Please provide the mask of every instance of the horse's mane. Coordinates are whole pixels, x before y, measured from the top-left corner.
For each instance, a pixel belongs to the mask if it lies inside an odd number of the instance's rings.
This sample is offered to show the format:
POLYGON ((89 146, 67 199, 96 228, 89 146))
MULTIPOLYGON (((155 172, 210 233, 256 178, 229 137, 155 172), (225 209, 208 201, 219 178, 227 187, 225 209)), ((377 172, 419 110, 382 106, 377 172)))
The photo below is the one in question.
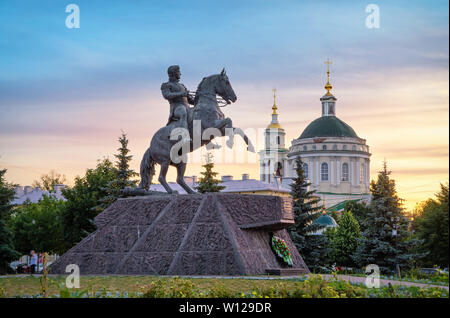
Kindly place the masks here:
POLYGON ((196 91, 196 95, 194 101, 194 105, 196 105, 199 97, 199 95, 198 93, 203 89, 203 85, 207 82, 214 77, 218 76, 218 74, 214 74, 203 78, 201 82, 199 84, 196 91))

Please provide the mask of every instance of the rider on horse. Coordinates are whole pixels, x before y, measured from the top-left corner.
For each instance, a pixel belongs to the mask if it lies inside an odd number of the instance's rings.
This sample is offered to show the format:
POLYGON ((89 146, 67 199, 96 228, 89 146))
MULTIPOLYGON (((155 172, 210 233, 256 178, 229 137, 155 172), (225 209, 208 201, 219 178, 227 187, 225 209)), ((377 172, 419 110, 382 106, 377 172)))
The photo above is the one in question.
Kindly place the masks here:
POLYGON ((162 84, 161 88, 162 94, 165 99, 169 101, 170 107, 170 113, 168 121, 166 126, 174 122, 178 122, 177 127, 186 128, 184 129, 188 130, 188 116, 190 108, 189 104, 194 105, 194 98, 189 95, 189 92, 183 84, 179 82, 181 74, 180 71, 180 67, 177 65, 173 65, 168 68, 169 81, 162 84))

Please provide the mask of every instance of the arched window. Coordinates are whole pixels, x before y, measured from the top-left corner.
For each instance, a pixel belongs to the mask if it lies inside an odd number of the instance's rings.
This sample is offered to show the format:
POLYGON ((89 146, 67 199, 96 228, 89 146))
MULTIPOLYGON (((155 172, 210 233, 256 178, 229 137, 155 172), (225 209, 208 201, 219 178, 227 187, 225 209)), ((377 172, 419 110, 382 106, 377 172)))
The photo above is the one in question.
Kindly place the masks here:
POLYGON ((309 168, 307 163, 303 163, 303 165, 304 177, 307 178, 309 177, 309 172, 308 168, 309 168))
POLYGON ((321 181, 328 181, 328 164, 326 163, 322 163, 321 166, 321 181))
POLYGON ((277 136, 277 144, 280 145, 281 143, 281 141, 280 136, 277 136))
POLYGON ((313 145, 312 148, 314 150, 316 150, 316 145, 313 145))
POLYGON ((347 150, 347 145, 343 145, 343 150, 347 150))
POLYGON ((349 168, 348 163, 343 163, 342 168, 342 181, 349 181, 349 168))
POLYGON ((325 145, 323 145, 322 148, 322 150, 327 150, 327 146, 325 145))
POLYGON ((365 174, 365 165, 363 162, 360 166, 360 183, 364 183, 366 177, 365 174))
POLYGON ((333 145, 333 150, 337 150, 338 148, 336 144, 333 145))
POLYGON ((307 146, 303 146, 303 151, 307 151, 307 146))
POLYGON ((353 145, 352 148, 353 151, 357 150, 356 149, 356 145, 353 145))
POLYGON ((283 166, 281 162, 276 162, 274 167, 275 171, 274 172, 276 176, 280 177, 282 176, 283 166))

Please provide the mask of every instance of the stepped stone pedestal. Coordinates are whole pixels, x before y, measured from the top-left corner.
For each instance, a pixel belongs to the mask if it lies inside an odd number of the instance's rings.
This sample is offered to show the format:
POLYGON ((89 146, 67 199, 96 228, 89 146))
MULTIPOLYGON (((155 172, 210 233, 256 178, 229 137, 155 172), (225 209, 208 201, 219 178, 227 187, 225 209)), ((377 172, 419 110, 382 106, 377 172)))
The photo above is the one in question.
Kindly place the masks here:
POLYGON ((201 195, 156 195, 119 199, 95 218, 97 229, 52 264, 50 274, 66 274, 65 269, 68 264, 78 264, 82 275, 106 274, 135 275, 256 275, 270 273, 279 275, 285 273, 296 274, 309 273, 308 269, 287 233, 285 228, 293 224, 292 202, 289 197, 212 193, 201 195), (276 257, 271 247, 271 232, 285 240, 292 254, 293 267, 287 267, 276 257))

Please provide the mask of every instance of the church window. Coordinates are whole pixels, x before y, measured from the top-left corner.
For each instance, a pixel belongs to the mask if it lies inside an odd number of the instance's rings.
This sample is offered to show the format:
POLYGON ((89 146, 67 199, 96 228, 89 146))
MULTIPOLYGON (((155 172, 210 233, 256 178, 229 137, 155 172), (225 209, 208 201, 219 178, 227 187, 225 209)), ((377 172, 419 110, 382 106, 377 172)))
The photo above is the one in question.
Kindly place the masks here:
POLYGON ((364 183, 365 177, 365 164, 361 164, 360 167, 360 182, 363 183, 364 183))
POLYGON ((327 150, 327 146, 325 145, 323 145, 322 148, 323 150, 327 150))
POLYGON ((328 104, 329 106, 328 114, 330 115, 334 115, 334 103, 329 102, 331 103, 328 104))
POLYGON ((356 146, 354 144, 352 147, 353 152, 354 151, 356 150, 356 146))
POLYGON ((343 150, 347 150, 347 145, 343 145, 343 150))
POLYGON ((328 164, 326 163, 322 163, 321 166, 321 181, 328 181, 328 164))
POLYGON ((313 145, 312 148, 314 150, 316 150, 316 145, 313 145))
POLYGON ((307 146, 303 146, 303 151, 307 151, 307 146))
POLYGON ((337 150, 338 148, 336 144, 333 145, 333 150, 337 150))
POLYGON ((281 141, 280 136, 277 136, 277 144, 280 145, 281 143, 281 141))
POLYGON ((343 163, 342 168, 342 181, 349 181, 349 167, 347 163, 343 163))
POLYGON ((303 165, 304 177, 307 178, 309 177, 308 165, 307 163, 303 163, 303 165))

